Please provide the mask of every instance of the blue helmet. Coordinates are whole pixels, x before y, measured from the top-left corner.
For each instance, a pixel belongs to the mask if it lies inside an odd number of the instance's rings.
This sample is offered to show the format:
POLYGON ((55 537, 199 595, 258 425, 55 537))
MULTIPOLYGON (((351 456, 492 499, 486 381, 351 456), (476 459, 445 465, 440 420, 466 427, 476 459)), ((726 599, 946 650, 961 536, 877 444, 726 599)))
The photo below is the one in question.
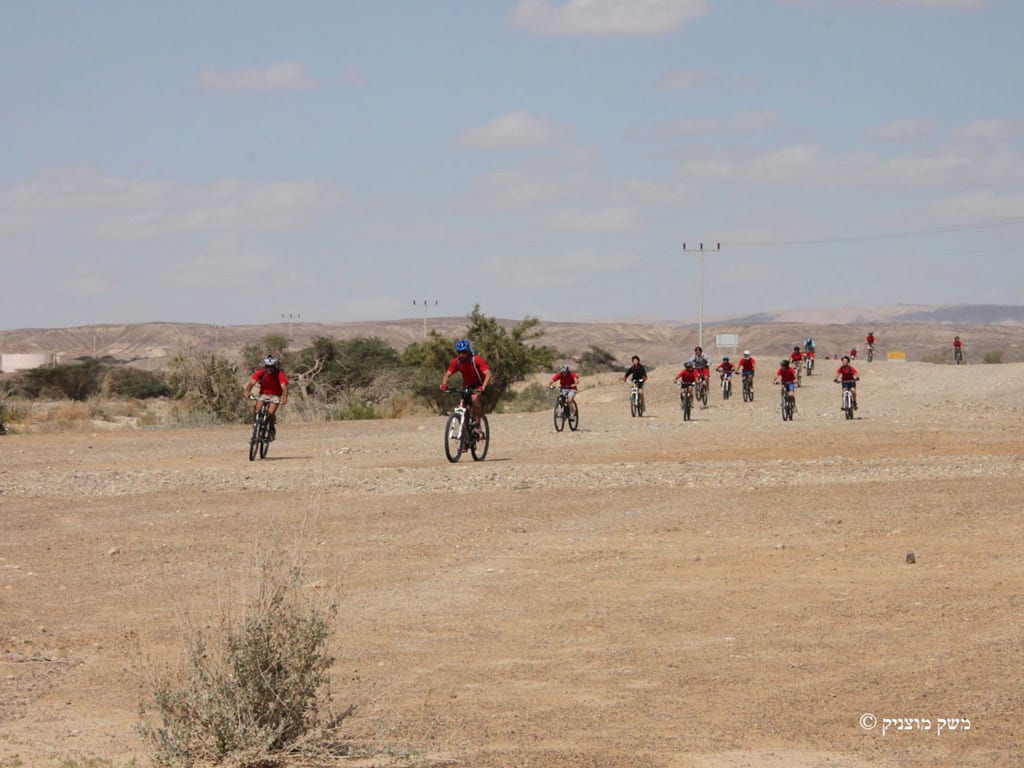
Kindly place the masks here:
POLYGON ((468 339, 461 339, 456 342, 455 347, 456 352, 464 352, 471 351, 471 345, 468 339))

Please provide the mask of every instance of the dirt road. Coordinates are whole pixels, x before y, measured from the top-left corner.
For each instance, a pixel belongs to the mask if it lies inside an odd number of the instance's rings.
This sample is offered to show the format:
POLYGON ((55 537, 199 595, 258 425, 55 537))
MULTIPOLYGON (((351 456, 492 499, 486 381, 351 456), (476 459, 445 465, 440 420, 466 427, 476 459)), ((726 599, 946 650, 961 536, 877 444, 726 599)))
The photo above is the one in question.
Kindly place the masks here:
POLYGON ((822 369, 799 390, 796 421, 782 423, 764 363, 754 404, 713 394, 708 407, 683 424, 671 366, 652 371, 647 417, 630 418, 625 386, 612 375, 583 379, 580 432, 555 434, 549 412, 491 416, 493 440, 487 461, 445 461, 440 417, 308 425, 283 423, 267 461, 247 461, 247 427, 14 435, 0 439, 0 766, 56 766, 95 757, 117 766, 149 762, 134 730, 144 690, 133 645, 156 664, 180 652, 184 625, 204 623, 251 591, 257 550, 275 547, 300 554, 311 590, 341 601, 332 682, 337 704, 357 703, 345 735, 378 765, 555 766, 638 768, 1009 766, 1021 755, 1024 582, 1022 364, 961 367, 862 362, 859 418, 846 422, 839 410, 839 388, 822 369))

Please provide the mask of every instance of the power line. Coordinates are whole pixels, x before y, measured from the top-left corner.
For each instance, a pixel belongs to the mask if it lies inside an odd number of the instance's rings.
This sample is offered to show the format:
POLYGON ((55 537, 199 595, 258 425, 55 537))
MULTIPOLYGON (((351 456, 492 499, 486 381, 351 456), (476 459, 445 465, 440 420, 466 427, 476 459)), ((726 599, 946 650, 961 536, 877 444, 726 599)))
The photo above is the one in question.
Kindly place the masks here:
POLYGON ((864 235, 855 235, 799 240, 759 241, 734 241, 725 243, 731 246, 758 247, 791 246, 802 245, 816 245, 836 243, 875 241, 879 240, 913 238, 933 235, 975 231, 1024 224, 1024 217, 1011 217, 1007 218, 954 227, 945 227, 903 232, 895 232, 864 235))

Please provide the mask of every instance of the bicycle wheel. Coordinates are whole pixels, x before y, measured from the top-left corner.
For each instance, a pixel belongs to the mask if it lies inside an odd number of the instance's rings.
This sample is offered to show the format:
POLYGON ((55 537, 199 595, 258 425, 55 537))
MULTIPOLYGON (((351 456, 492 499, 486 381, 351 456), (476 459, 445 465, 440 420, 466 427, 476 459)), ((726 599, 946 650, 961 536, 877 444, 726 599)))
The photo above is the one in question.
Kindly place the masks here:
POLYGON ((851 421, 854 417, 854 411, 852 397, 848 389, 844 393, 843 403, 846 419, 851 421))
POLYGON ((709 388, 706 382, 702 386, 700 392, 700 397, 702 404, 706 407, 708 403, 708 392, 709 388))
POLYGON ((727 379, 723 379, 722 388, 723 400, 728 400, 730 396, 731 392, 731 384, 730 380, 726 378, 727 379))
POLYGON ((553 415, 554 426, 557 432, 562 432, 564 428, 566 419, 566 409, 562 399, 560 396, 555 403, 553 415))
POLYGON ((261 459, 266 458, 269 449, 270 439, 270 433, 269 418, 265 415, 261 427, 259 445, 259 455, 261 459))
POLYGON ((681 404, 684 421, 690 421, 692 409, 691 400, 689 393, 685 393, 681 399, 681 404))
POLYGON ((579 412, 578 407, 575 401, 569 402, 569 409, 568 421, 571 431, 577 431, 579 424, 579 412))
POLYGON ((630 410, 632 418, 638 416, 639 403, 639 399, 637 395, 633 394, 630 399, 630 410))
POLYGON ((489 425, 486 415, 482 415, 479 426, 482 434, 478 437, 471 437, 470 448, 472 456, 475 461, 481 461, 486 457, 489 447, 489 425))
POLYGON ((254 461, 257 455, 259 448, 260 424, 260 420, 258 416, 253 424, 249 447, 249 460, 254 461))
POLYGON ((445 453, 448 460, 453 463, 459 461, 463 449, 462 444, 463 414, 457 413, 453 413, 449 417, 446 423, 445 430, 445 453))
POLYGON ((638 393, 637 400, 637 408, 638 416, 641 417, 644 415, 645 405, 644 401, 638 393))

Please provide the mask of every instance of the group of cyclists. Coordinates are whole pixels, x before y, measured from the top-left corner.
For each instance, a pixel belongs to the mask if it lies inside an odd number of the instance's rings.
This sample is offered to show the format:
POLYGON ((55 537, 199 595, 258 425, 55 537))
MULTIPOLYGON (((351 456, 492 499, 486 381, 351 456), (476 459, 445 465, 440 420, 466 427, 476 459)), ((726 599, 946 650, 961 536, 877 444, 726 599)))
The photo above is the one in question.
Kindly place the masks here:
MULTIPOLYGON (((444 373, 440 386, 441 390, 446 390, 451 376, 460 372, 463 387, 471 389, 470 414, 478 425, 483 409, 482 398, 492 374, 488 364, 473 348, 469 340, 460 338, 455 345, 455 356, 444 373)), ((276 416, 279 406, 287 403, 289 381, 276 358, 269 354, 245 385, 244 398, 255 400, 254 415, 262 400, 269 400, 270 432, 272 441, 276 434, 276 416), (259 396, 252 394, 258 385, 259 396)), ((815 341, 808 336, 801 345, 795 345, 789 356, 781 360, 772 382, 792 397, 795 407, 795 396, 802 367, 812 371, 815 359, 815 341)), ((673 381, 681 387, 681 398, 685 389, 692 397, 698 381, 710 382, 711 361, 699 344, 673 381)), ((722 380, 739 372, 752 395, 756 363, 749 350, 745 350, 735 364, 727 354, 714 369, 722 380)), ((858 408, 856 389, 859 374, 852 364, 858 352, 854 347, 849 355, 842 356, 833 380, 851 391, 854 410, 858 408)), ((579 375, 563 364, 550 381, 550 388, 558 388, 570 403, 578 392, 579 375)), ((643 388, 648 378, 647 369, 635 354, 622 379, 637 387, 642 404, 647 407, 643 388)), ((955 361, 959 364, 963 357, 963 344, 959 336, 955 336, 953 343, 955 361)), ((875 333, 869 332, 865 340, 872 353, 876 342, 875 333)))

